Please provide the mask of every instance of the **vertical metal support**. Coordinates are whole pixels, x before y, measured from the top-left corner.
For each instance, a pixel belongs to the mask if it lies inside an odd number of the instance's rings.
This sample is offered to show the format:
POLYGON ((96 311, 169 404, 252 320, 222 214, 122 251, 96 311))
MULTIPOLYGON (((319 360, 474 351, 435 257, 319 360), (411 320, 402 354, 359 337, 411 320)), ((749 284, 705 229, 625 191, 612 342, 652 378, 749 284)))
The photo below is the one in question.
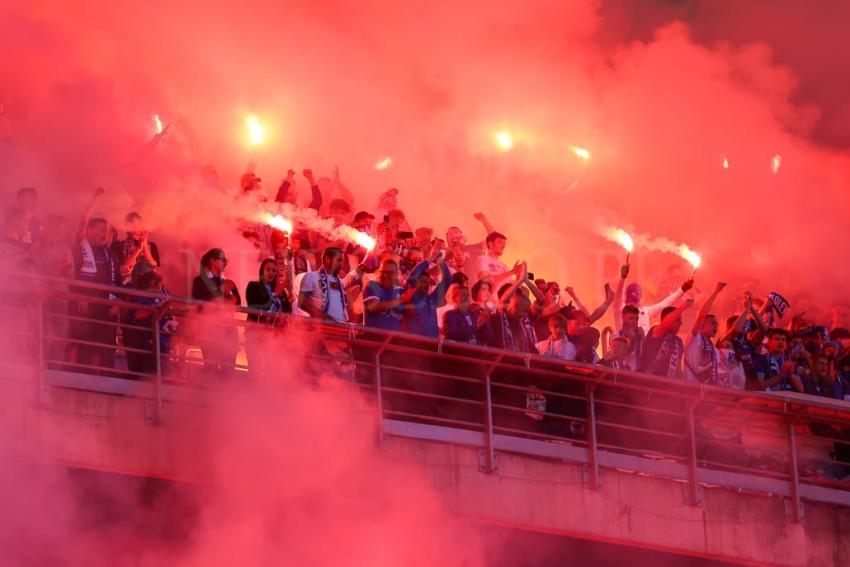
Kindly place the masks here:
POLYGON ((163 421, 162 373, 162 362, 160 321, 161 317, 155 312, 152 318, 154 343, 155 363, 156 374, 155 379, 155 397, 154 420, 154 425, 160 425, 163 421))
POLYGON ((789 460, 790 474, 791 514, 793 521, 797 523, 802 522, 804 518, 804 512, 799 490, 799 477, 795 423, 793 419, 788 419, 789 460))
POLYGON ((494 441, 492 401, 491 373, 489 370, 485 376, 484 387, 485 385, 485 409, 484 416, 485 420, 484 427, 485 447, 484 456, 483 471, 487 473, 495 473, 498 469, 495 456, 494 441))
POLYGON ((688 448, 688 465, 689 475, 688 482, 687 503, 692 506, 701 506, 701 499, 699 487, 697 461, 697 452, 694 413, 694 404, 689 404, 687 408, 688 448))
POLYGON ((382 381, 380 361, 383 349, 382 347, 375 355, 374 360, 374 369, 377 403, 378 433, 380 446, 383 446, 384 442, 384 419, 383 410, 382 387, 382 381))
POLYGON ((39 405, 44 406, 48 404, 48 394, 45 377, 46 369, 45 344, 45 337, 44 326, 45 310, 44 308, 45 298, 39 298, 37 305, 36 344, 36 355, 37 357, 35 370, 36 374, 36 401, 39 405))
POLYGON ((588 487, 594 490, 598 489, 600 485, 600 480, 597 450, 598 452, 597 433, 595 411, 595 390, 596 384, 591 383, 587 385, 587 422, 586 422, 588 450, 588 476, 587 483, 588 487))

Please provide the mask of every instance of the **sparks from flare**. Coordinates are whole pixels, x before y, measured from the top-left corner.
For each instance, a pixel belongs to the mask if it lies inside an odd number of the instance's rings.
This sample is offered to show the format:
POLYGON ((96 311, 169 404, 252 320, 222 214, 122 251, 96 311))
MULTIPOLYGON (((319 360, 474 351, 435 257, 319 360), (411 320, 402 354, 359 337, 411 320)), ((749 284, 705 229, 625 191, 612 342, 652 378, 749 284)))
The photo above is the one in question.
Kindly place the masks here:
POLYGON ((722 163, 722 167, 725 169, 729 169, 730 167, 730 165, 727 157, 724 157, 722 163))
POLYGON ((571 151, 579 158, 586 162, 590 160, 591 156, 590 152, 586 149, 575 145, 571 147, 571 151))
POLYGON ((781 161, 782 161, 781 155, 777 154, 773 156, 771 163, 771 168, 774 175, 776 175, 781 165, 781 161))
POLYGON ((256 115, 252 114, 247 117, 245 122, 248 133, 248 137, 249 141, 252 146, 257 146, 263 143, 265 139, 265 131, 259 119, 256 115))
POLYGON ((392 157, 386 156, 376 163, 374 167, 375 170, 383 170, 388 168, 392 163, 392 157))
POLYGON ((512 136, 506 131, 499 131, 494 136, 495 142, 502 151, 506 152, 512 149, 514 142, 512 136))
POLYGON ((369 252, 373 251, 377 243, 376 239, 366 233, 353 228, 350 229, 354 232, 349 233, 352 240, 358 245, 364 248, 369 252))
POLYGON ((262 214, 262 221, 270 226, 287 234, 291 234, 293 231, 293 226, 291 222, 280 215, 273 215, 267 212, 262 214))
POLYGON ((701 256, 697 252, 693 251, 690 247, 685 244, 680 244, 678 252, 679 256, 689 262, 692 266, 694 271, 701 266, 701 256))
POLYGON ((153 117, 155 126, 156 134, 162 134, 163 130, 163 125, 161 120, 158 114, 155 114, 153 117))
POLYGON ((630 234, 621 228, 612 228, 605 231, 605 237, 623 247, 627 253, 626 263, 629 264, 630 255, 634 248, 634 241, 630 234))

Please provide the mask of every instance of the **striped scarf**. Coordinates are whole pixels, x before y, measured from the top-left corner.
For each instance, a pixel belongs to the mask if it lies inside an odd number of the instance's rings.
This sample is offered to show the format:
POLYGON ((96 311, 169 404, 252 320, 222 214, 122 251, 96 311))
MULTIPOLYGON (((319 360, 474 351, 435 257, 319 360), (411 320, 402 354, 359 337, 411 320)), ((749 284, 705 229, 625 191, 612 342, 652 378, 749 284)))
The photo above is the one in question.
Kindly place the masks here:
POLYGON ((693 368, 689 364, 690 369, 699 381, 707 384, 720 386, 719 375, 719 359, 717 350, 711 342, 709 338, 700 333, 696 336, 701 340, 702 361, 708 359, 711 366, 707 369, 700 372, 693 368))
POLYGON ((645 372, 677 379, 679 372, 678 364, 683 350, 681 340, 678 336, 668 333, 663 336, 661 345, 654 359, 645 372), (666 360, 667 368, 663 368, 666 360))
POLYGON ((521 333, 520 337, 515 337, 510 323, 510 319, 506 312, 500 311, 497 315, 501 327, 502 335, 503 348, 510 351, 517 352, 537 352, 531 348, 537 343, 534 329, 528 317, 525 317, 519 322, 521 333))
POLYGON ((341 279, 337 276, 330 276, 325 268, 323 267, 318 271, 319 275, 319 282, 322 295, 322 299, 323 303, 322 308, 324 313, 328 313, 328 311, 330 300, 330 277, 335 278, 339 287, 341 301, 342 303, 343 313, 348 313, 346 297, 345 291, 341 279))

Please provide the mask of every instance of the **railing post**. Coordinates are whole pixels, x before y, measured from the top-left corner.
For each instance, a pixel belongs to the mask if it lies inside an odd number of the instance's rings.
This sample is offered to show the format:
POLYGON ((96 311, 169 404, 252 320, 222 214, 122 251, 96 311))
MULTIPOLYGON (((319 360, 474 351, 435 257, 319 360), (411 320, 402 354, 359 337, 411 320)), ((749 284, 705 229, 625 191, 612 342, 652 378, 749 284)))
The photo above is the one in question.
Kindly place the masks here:
POLYGON ((156 371, 155 382, 155 397, 154 418, 153 420, 155 425, 160 425, 163 421, 162 373, 162 359, 161 347, 160 314, 154 312, 152 319, 153 323, 154 350, 155 356, 155 367, 156 371))
POLYGON ((384 430, 383 423, 384 419, 383 412, 382 386, 381 357, 383 347, 375 354, 374 361, 374 371, 376 391, 377 401, 378 435, 379 443, 382 447, 384 444, 384 430))
POLYGON ((595 490, 599 488, 600 484, 599 476, 597 435, 595 411, 595 383, 588 383, 586 387, 587 397, 587 420, 586 424, 587 432, 588 454, 588 476, 587 483, 590 488, 595 490))
POLYGON ((37 303, 36 344, 36 355, 37 357, 35 370, 36 374, 36 402, 42 406, 48 405, 48 395, 45 377, 46 371, 45 342, 44 322, 45 314, 44 302, 47 300, 42 296, 37 303))
POLYGON ((788 434, 790 486, 791 500, 791 515, 794 522, 799 523, 803 521, 804 517, 804 513, 803 506, 799 491, 799 478, 795 422, 792 417, 788 422, 787 428, 788 434))
POLYGON ((695 403, 689 403, 687 407, 688 455, 688 468, 689 472, 688 485, 688 504, 692 506, 701 506, 701 501, 699 486, 697 460, 696 429, 695 427, 694 410, 695 403))
POLYGON ((497 472, 494 444, 494 440, 492 402, 491 375, 491 369, 485 375, 485 410, 484 415, 485 419, 484 428, 485 446, 483 471, 487 473, 493 473, 497 472))

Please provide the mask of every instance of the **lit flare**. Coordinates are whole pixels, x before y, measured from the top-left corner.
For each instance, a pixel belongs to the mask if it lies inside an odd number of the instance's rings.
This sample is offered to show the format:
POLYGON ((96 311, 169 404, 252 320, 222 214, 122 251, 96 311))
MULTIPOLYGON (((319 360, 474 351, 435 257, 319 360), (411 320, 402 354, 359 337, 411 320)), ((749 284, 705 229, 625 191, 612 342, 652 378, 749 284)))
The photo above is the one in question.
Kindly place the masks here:
POLYGON ((506 131, 501 131, 494 134, 494 138, 497 145, 502 151, 506 152, 512 149, 514 142, 512 136, 506 131))
POLYGON ((689 262, 692 266, 694 270, 700 267, 701 263, 701 256, 697 252, 693 251, 690 247, 685 244, 680 244, 678 252, 679 256, 689 262))
POLYGON ((590 152, 586 149, 575 145, 570 148, 574 154, 581 159, 586 162, 590 160, 591 156, 590 152))
POLYGON ((383 170, 388 168, 392 163, 392 157, 386 156, 376 163, 374 167, 375 170, 383 170))
POLYGON ((265 131, 259 119, 256 115, 251 114, 247 117, 245 122, 248 133, 248 137, 249 143, 253 146, 257 146, 261 144, 265 141, 265 131))
POLYGON ((345 235, 347 239, 364 248, 369 252, 373 251, 377 244, 376 239, 366 233, 352 227, 346 225, 345 230, 345 235))
POLYGON ((163 125, 161 120, 158 114, 154 114, 153 118, 155 126, 156 134, 161 134, 163 131, 163 125))
POLYGON ((607 238, 623 247, 630 254, 634 249, 634 241, 630 234, 621 228, 612 228, 605 232, 607 238))
POLYGON ((776 175, 781 165, 782 160, 781 155, 777 154, 772 157, 771 163, 771 168, 774 175, 776 175))
POLYGON ((262 221, 270 226, 290 235, 293 231, 293 226, 291 222, 280 215, 273 215, 267 212, 262 214, 262 221))

